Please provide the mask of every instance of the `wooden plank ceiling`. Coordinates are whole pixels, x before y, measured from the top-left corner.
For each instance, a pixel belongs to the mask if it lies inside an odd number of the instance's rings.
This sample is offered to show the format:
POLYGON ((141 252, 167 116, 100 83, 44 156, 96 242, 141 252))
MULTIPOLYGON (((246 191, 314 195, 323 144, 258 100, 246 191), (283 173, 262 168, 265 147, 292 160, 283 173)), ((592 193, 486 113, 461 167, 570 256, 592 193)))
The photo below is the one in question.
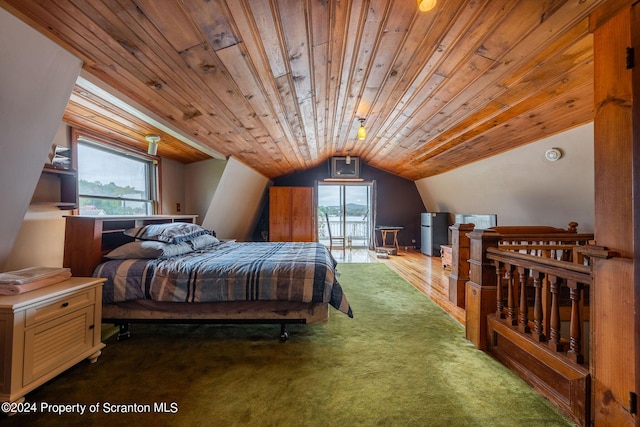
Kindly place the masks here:
MULTIPOLYGON (((439 174, 593 120, 593 40, 587 17, 599 7, 620 7, 622 1, 586 0, 439 0, 434 11, 420 13, 414 0, 2 0, 0 5, 85 60, 84 70, 150 111, 200 145, 235 158, 270 178, 317 166, 332 156, 350 154, 373 166, 413 180, 439 174), (368 135, 363 142, 355 137, 362 118, 368 135)), ((144 121, 109 100, 78 85, 72 94, 64 119, 74 125, 106 134, 144 149, 144 134, 158 133, 163 137, 158 154, 186 163, 208 158, 204 153, 144 121)))

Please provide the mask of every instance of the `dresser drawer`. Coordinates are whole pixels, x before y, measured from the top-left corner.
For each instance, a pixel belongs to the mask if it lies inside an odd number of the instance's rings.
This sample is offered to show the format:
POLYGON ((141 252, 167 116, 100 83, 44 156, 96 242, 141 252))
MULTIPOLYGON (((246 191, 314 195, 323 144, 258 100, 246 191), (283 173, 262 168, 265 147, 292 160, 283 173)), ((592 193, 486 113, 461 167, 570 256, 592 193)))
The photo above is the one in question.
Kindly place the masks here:
POLYGON ((26 386, 62 365, 79 354, 93 347, 94 311, 94 306, 87 306, 55 319, 38 325, 25 331, 24 342, 24 357, 23 386, 26 386))
POLYGON ((95 288, 91 288, 69 294, 46 302, 41 305, 35 306, 27 309, 25 315, 25 327, 30 327, 36 325, 41 322, 47 321, 66 314, 85 306, 95 304, 95 288))

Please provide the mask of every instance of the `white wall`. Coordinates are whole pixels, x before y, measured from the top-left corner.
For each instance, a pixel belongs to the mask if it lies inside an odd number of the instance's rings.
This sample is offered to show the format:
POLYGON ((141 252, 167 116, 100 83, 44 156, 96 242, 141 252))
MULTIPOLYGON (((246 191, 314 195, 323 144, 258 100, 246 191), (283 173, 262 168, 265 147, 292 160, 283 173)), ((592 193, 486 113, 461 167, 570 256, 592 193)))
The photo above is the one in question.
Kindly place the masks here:
POLYGON ((161 166, 162 181, 161 186, 161 207, 160 212, 165 215, 178 214, 191 214, 185 210, 185 165, 181 163, 168 159, 161 159, 161 166), (177 203, 180 205, 180 211, 178 211, 177 203))
POLYGON ((188 164, 185 169, 185 214, 198 214, 197 223, 201 225, 209 208, 214 195, 219 184, 228 161, 224 160, 211 159, 188 164))
POLYGON ((269 183, 269 179, 231 157, 227 162, 217 188, 202 223, 203 227, 216 231, 219 238, 231 238, 243 241, 251 240, 251 236, 260 212, 265 191, 269 183))
MULTIPOLYGON (((2 152, 0 159, 0 219, 0 271, 4 271, 9 256, 16 241, 33 193, 55 136, 59 128, 62 116, 82 64, 80 60, 4 10, 0 8, 0 56, 2 63, 0 68, 0 145, 2 152)), ((46 241, 41 241, 41 245, 47 246, 46 241)))
MULTIPOLYGON (((69 215, 71 211, 63 210, 50 206, 40 206, 30 205, 21 224, 15 243, 5 265, 5 270, 10 271, 36 265, 54 267, 62 267, 63 263, 65 221, 63 215, 69 215)), ((70 128, 67 124, 61 123, 52 143, 57 145, 68 146, 70 137, 70 128)))
POLYGON ((566 228, 570 221, 579 222, 579 232, 594 232, 594 147, 593 124, 588 124, 446 173, 416 181, 416 185, 425 205, 429 211, 441 211, 470 214, 497 214, 498 225, 546 225, 566 228), (563 157, 554 163, 544 159, 545 150, 553 147, 560 148, 564 153, 563 157))

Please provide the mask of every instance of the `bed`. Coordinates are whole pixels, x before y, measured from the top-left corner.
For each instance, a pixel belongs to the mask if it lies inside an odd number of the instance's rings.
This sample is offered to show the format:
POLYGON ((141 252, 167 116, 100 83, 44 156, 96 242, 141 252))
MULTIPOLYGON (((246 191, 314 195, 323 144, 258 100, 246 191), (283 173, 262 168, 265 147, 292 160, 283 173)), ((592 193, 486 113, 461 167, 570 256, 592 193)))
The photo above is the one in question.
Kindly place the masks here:
MULTIPOLYGON (((287 323, 319 323, 328 321, 330 306, 348 316, 353 317, 350 305, 337 279, 336 262, 327 248, 319 243, 307 242, 239 242, 218 240, 212 232, 194 224, 178 222, 161 224, 153 223, 118 231, 129 238, 106 250, 102 241, 103 257, 93 270, 93 276, 106 278, 103 290, 103 322, 116 324, 120 329, 118 340, 129 337, 128 324, 145 322, 188 323, 270 323, 281 324, 280 337, 284 340, 288 339, 287 323)), ((92 233, 101 237, 105 233, 92 233)))

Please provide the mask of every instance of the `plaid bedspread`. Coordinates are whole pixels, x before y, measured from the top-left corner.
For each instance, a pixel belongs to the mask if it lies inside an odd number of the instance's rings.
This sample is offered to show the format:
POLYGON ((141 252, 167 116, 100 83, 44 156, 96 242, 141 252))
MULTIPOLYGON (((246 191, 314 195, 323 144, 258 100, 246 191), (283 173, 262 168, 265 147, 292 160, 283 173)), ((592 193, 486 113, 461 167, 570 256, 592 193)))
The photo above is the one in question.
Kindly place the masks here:
POLYGON ((276 242, 228 242, 210 246, 202 250, 171 258, 118 260, 113 260, 100 264, 94 272, 94 276, 106 278, 103 290, 103 302, 110 303, 139 299, 149 299, 157 301, 190 302, 206 302, 268 300, 309 302, 326 302, 353 318, 351 308, 336 277, 335 267, 337 263, 325 246, 318 243, 276 242))

